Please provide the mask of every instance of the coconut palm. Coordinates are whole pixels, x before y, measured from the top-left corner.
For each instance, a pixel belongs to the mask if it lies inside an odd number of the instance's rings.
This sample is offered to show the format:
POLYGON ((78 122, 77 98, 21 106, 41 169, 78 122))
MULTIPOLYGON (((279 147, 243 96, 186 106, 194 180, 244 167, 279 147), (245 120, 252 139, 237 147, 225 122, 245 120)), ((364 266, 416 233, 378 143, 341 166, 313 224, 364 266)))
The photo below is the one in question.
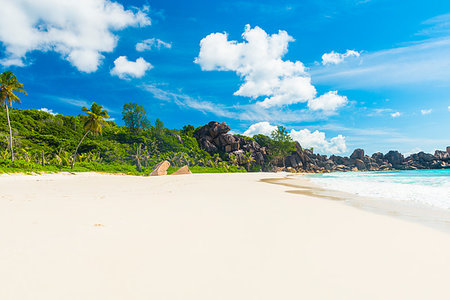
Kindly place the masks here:
POLYGON ((146 157, 143 150, 142 149, 142 145, 141 143, 139 144, 134 144, 133 147, 133 151, 131 155, 131 157, 136 163, 136 167, 138 172, 141 172, 142 170, 142 166, 141 161, 145 161, 146 157))
POLYGON ((87 114, 84 118, 84 127, 85 133, 78 144, 75 150, 73 157, 72 164, 71 168, 73 169, 79 147, 87 135, 90 133, 95 136, 100 134, 101 136, 103 127, 106 123, 106 119, 110 117, 105 109, 104 111, 102 106, 97 104, 94 101, 90 109, 83 107, 82 110, 87 114))
POLYGON ((236 155, 235 154, 231 154, 230 156, 229 154, 229 162, 233 165, 238 166, 239 162, 238 164, 238 159, 236 155))
POLYGON ((251 171, 250 170, 251 165, 255 162, 255 159, 252 153, 251 152, 247 152, 245 156, 246 158, 247 171, 251 171))
POLYGON ((23 90, 23 84, 17 81, 16 77, 11 71, 6 71, 0 74, 0 99, 1 105, 4 105, 6 109, 7 118, 9 129, 10 137, 9 141, 11 156, 11 160, 14 160, 13 147, 12 135, 12 131, 9 114, 9 106, 12 107, 13 102, 19 102, 20 104, 20 99, 13 92, 17 92, 25 94, 27 93, 23 90))

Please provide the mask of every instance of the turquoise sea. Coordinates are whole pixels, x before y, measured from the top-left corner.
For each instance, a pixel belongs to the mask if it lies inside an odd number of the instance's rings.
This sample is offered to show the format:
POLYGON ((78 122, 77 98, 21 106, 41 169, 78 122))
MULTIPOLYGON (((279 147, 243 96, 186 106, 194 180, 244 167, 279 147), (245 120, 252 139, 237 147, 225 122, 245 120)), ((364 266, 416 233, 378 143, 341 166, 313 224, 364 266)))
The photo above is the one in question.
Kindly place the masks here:
POLYGON ((439 170, 425 170, 403 171, 369 172, 342 172, 306 175, 310 180, 317 184, 325 187, 331 189, 362 196, 371 197, 382 198, 407 202, 423 204, 443 209, 450 210, 450 169, 443 169, 439 170))

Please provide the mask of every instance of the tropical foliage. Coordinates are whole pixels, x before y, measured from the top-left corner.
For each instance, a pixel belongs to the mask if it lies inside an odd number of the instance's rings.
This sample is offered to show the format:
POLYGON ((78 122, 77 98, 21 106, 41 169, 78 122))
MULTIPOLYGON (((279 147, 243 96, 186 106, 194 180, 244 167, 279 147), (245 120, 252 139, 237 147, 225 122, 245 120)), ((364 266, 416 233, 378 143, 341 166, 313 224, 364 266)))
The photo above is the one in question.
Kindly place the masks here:
POLYGON ((157 117, 152 126, 143 107, 135 103, 124 104, 122 115, 125 126, 119 126, 113 121, 109 120, 108 112, 100 105, 94 102, 90 108, 82 107, 83 114, 76 116, 55 115, 42 110, 30 109, 21 110, 12 108, 12 104, 20 101, 15 92, 25 93, 23 86, 11 72, 5 72, 0 75, 0 101, 0 172, 19 172, 72 170, 77 171, 95 171, 115 173, 119 172, 128 174, 145 175, 150 173, 154 165, 163 160, 167 160, 172 164, 169 173, 184 165, 188 165, 192 172, 235 172, 268 170, 275 160, 288 156, 293 149, 293 141, 283 127, 279 127, 271 136, 257 135, 253 137, 241 137, 257 142, 269 152, 263 165, 256 165, 254 155, 249 152, 238 158, 235 154, 221 153, 210 154, 200 148, 194 135, 197 129, 191 125, 186 125, 180 130, 166 128, 162 120, 157 117), (16 149, 13 153, 13 144, 16 149))
POLYGON ((6 71, 0 74, 0 104, 5 107, 9 130, 9 140, 10 156, 11 160, 14 160, 13 142, 13 138, 12 131, 9 114, 9 106, 12 107, 13 102, 19 102, 20 104, 20 100, 15 93, 16 92, 27 94, 26 93, 23 88, 23 84, 17 81, 16 77, 11 71, 6 71))

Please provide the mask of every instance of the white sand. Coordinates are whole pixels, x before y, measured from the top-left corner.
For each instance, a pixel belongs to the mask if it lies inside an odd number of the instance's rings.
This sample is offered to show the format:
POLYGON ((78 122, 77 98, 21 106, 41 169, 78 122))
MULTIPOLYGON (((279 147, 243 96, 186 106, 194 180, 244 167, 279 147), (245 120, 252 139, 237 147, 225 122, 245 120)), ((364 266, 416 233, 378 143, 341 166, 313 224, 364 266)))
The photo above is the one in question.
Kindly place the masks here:
POLYGON ((0 299, 41 300, 82 299, 191 299, 195 300, 242 299, 450 299, 450 235, 422 225, 368 212, 334 201, 286 193, 287 187, 258 182, 260 178, 282 176, 273 174, 240 174, 169 176, 153 178, 83 174, 73 176, 61 175, 0 177, 0 299))

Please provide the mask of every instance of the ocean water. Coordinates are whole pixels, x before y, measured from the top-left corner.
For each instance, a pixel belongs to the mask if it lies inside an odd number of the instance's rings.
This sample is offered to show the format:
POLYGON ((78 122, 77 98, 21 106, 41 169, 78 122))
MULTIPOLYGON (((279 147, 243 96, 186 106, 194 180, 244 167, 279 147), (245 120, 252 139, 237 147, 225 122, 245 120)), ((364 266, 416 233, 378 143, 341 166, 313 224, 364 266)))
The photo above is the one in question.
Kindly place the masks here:
POLYGON ((372 197, 388 199, 408 203, 412 203, 423 204, 442 209, 450 210, 450 169, 444 169, 440 170, 425 170, 403 171, 369 172, 342 172, 306 175, 311 181, 326 188, 367 197, 372 197))

